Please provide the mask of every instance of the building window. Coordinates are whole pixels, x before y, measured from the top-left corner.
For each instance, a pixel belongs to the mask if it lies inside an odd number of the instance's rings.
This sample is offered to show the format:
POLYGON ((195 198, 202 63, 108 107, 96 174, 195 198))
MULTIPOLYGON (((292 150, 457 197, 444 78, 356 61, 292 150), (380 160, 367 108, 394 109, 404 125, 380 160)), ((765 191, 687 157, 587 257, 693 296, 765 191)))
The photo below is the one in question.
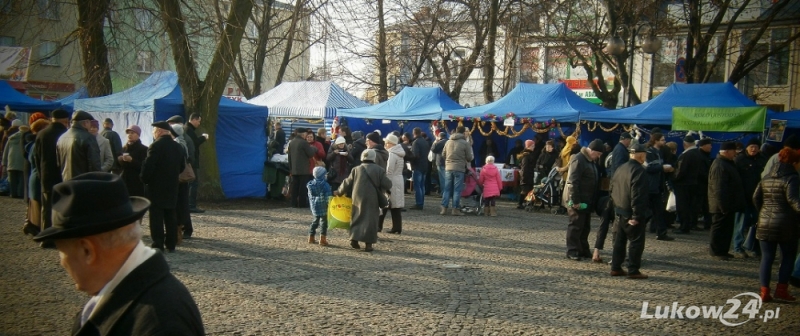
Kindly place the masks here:
POLYGON ((246 29, 246 37, 251 39, 255 39, 259 36, 259 32, 258 28, 255 23, 251 20, 247 22, 246 29))
POLYGON ((39 54, 40 64, 44 65, 55 66, 59 66, 59 59, 58 46, 56 42, 49 41, 45 41, 40 44, 39 49, 39 54))
POLYGON ((252 82, 255 81, 255 70, 253 65, 246 65, 244 71, 245 69, 246 75, 246 79, 248 82, 252 82))
MULTIPOLYGON (((785 48, 769 57, 768 60, 757 65, 748 75, 749 79, 754 85, 765 86, 774 86, 787 85, 789 76, 789 48, 785 48)), ((751 56, 751 60, 759 58, 768 53, 774 50, 781 44, 787 40, 791 34, 790 28, 783 28, 781 29, 773 29, 759 40, 755 47, 751 56)), ((743 45, 747 45, 754 37, 756 31, 747 31, 742 35, 743 45)))
POLYGON ((153 31, 154 27, 153 26, 155 22, 153 13, 146 9, 139 8, 134 10, 135 20, 135 26, 137 30, 144 31, 153 31))
POLYGON ((14 37, 6 36, 0 36, 0 46, 11 47, 15 46, 15 41, 14 37))
POLYGON ((137 65, 137 72, 144 73, 149 73, 153 72, 154 57, 154 53, 151 51, 139 51, 137 54, 136 67, 137 65))
POLYGON ((52 0, 37 0, 38 5, 40 13, 39 16, 41 18, 55 20, 59 20, 59 2, 52 0))

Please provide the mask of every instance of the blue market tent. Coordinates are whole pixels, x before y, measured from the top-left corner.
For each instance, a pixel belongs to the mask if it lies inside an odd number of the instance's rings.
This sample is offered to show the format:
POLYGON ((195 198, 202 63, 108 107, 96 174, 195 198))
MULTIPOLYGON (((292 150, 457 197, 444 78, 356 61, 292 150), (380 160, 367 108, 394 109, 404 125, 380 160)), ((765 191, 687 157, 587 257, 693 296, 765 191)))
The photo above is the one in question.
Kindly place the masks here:
POLYGON ((354 131, 371 132, 378 129, 384 136, 392 131, 409 132, 415 127, 419 127, 424 131, 428 131, 431 120, 440 120, 447 111, 462 109, 463 107, 452 99, 439 87, 405 87, 401 92, 387 101, 374 105, 360 108, 348 109, 339 109, 336 114, 354 131))
POLYGON ((338 108, 353 108, 369 106, 370 105, 350 94, 332 81, 302 81, 300 82, 285 82, 270 90, 256 97, 249 99, 246 103, 268 107, 271 118, 283 120, 282 125, 288 136, 295 128, 323 128, 330 129, 338 108))
POLYGON ((49 112, 57 108, 61 107, 61 103, 44 101, 29 97, 12 88, 5 80, 0 80, 0 110, 7 106, 13 111, 24 112, 43 112, 49 115, 49 112))
MULTIPOLYGON (((267 141, 266 131, 268 112, 266 107, 239 102, 224 97, 220 100, 216 130, 216 139, 210 140, 216 147, 222 189, 226 198, 263 197, 266 193, 266 186, 262 181, 262 175, 264 163, 267 159, 266 145, 267 141)), ((184 109, 182 93, 179 86, 175 86, 173 90, 167 96, 154 100, 154 112, 155 120, 165 120, 174 115, 180 115, 188 119, 184 109)))
POLYGON ((580 113, 589 112, 606 113, 607 109, 601 106, 592 103, 578 96, 563 83, 551 84, 541 84, 519 83, 511 92, 494 102, 483 105, 449 112, 454 116, 469 118, 482 117, 488 114, 493 114, 501 117, 510 112, 514 113, 517 118, 532 118, 536 121, 547 121, 554 119, 559 122, 578 122, 580 113))
POLYGON ((153 141, 151 124, 154 119, 154 101, 167 95, 178 85, 176 72, 168 71, 155 72, 140 84, 118 93, 102 97, 79 99, 75 99, 73 103, 74 109, 86 111, 99 121, 109 117, 114 123, 113 130, 120 134, 124 134, 125 129, 131 125, 137 125, 142 129, 141 140, 143 144, 148 145, 153 141))
POLYGON ((463 107, 453 100, 439 87, 406 87, 402 91, 392 98, 384 102, 374 105, 360 108, 344 109, 339 109, 336 114, 341 117, 372 119, 403 120, 440 120, 444 111, 462 109, 463 107))
POLYGON ((73 106, 75 99, 83 99, 89 97, 87 88, 82 86, 79 90, 72 94, 64 97, 60 99, 56 100, 56 102, 61 103, 63 109, 71 113, 74 109, 73 106))
POLYGON ((685 84, 675 83, 668 87, 665 91, 654 98, 641 104, 608 112, 589 112, 581 113, 580 120, 610 123, 622 123, 629 124, 634 123, 642 125, 672 125, 672 107, 739 107, 756 106, 758 105, 744 95, 730 83, 685 84))
POLYGON ((771 111, 767 113, 766 127, 769 128, 770 126, 771 120, 786 120, 787 122, 786 128, 800 128, 800 110, 792 110, 794 111, 778 112, 771 112, 771 111))

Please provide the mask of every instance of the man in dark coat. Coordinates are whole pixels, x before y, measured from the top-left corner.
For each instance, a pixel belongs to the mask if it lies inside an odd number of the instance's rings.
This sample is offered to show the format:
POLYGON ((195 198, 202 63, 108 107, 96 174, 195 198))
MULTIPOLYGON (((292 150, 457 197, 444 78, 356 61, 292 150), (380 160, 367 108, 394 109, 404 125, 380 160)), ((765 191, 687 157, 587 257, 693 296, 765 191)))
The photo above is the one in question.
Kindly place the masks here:
POLYGON ((350 152, 354 160, 353 166, 358 166, 361 162, 360 156, 362 152, 367 149, 366 140, 364 136, 362 131, 356 131, 352 133, 353 141, 350 152))
MULTIPOLYGON (((113 130, 113 120, 109 118, 105 118, 103 124, 103 129, 100 133, 100 135, 109 140, 113 158, 118 158, 122 153, 122 142, 120 137, 118 133, 113 130)), ((121 171, 121 168, 118 160, 114 160, 114 164, 111 171, 118 175, 121 171)))
POLYGON ((714 161, 710 169, 708 189, 709 210, 712 215, 712 224, 710 234, 710 254, 718 260, 728 260, 734 256, 729 253, 734 226, 735 211, 746 208, 744 188, 742 181, 734 161, 736 153, 736 144, 732 142, 724 142, 721 147, 718 156, 714 161))
POLYGON ((282 128, 280 121, 276 121, 274 124, 273 140, 277 141, 277 147, 278 149, 277 154, 284 154, 285 148, 287 141, 286 137, 285 132, 282 128))
POLYGON ((524 209, 524 200, 529 192, 533 189, 536 164, 534 152, 534 141, 529 139, 525 141, 525 146, 523 151, 518 155, 518 159, 520 170, 520 179, 519 183, 520 191, 518 202, 517 209, 524 209))
POLYGON ((611 181, 611 196, 615 206, 616 220, 614 226, 614 244, 611 268, 611 276, 621 276, 625 275, 633 279, 645 279, 648 277, 640 272, 641 259, 645 244, 645 229, 647 220, 652 215, 648 200, 648 177, 642 165, 645 161, 647 153, 645 146, 635 143, 630 149, 630 160, 617 169, 611 181), (621 267, 626 257, 626 244, 628 248, 628 273, 624 272, 621 267))
POLYGON ((141 179, 145 186, 145 194, 151 203, 150 212, 150 231, 153 242, 151 247, 159 249, 163 251, 165 247, 170 252, 174 252, 177 241, 178 230, 176 212, 179 182, 178 177, 185 167, 186 152, 182 146, 174 141, 175 133, 166 121, 161 121, 152 124, 154 141, 148 149, 147 156, 142 165, 141 179))
POLYGON ((665 207, 662 201, 662 194, 666 186, 665 179, 665 174, 673 171, 674 168, 664 162, 661 149, 666 143, 664 136, 660 133, 652 133, 648 146, 646 157, 646 171, 649 206, 653 215, 652 221, 650 223, 650 232, 657 235, 657 240, 666 241, 671 241, 675 239, 667 235, 667 226, 664 213, 665 207))
POLYGON ((64 181, 70 180, 75 176, 88 172, 101 171, 100 151, 96 137, 88 131, 94 118, 88 113, 80 110, 73 113, 72 118, 71 127, 58 139, 56 153, 57 151, 59 167, 64 181))
POLYGON ((60 168, 59 170, 57 151, 57 143, 60 136, 66 132, 69 124, 69 115, 67 111, 58 109, 51 112, 52 123, 42 131, 37 134, 34 147, 34 156, 35 164, 38 170, 39 178, 41 184, 42 200, 41 216, 42 220, 41 230, 51 227, 52 194, 51 194, 53 186, 63 181, 60 168))
POLYGON ((568 259, 579 261, 583 258, 593 258, 589 248, 588 237, 590 232, 591 214, 596 199, 595 195, 598 190, 599 175, 594 161, 599 159, 604 149, 603 141, 595 139, 589 146, 581 149, 579 153, 572 156, 569 163, 569 171, 564 196, 564 205, 568 208, 569 223, 566 236, 567 254, 568 259))
POLYGON ((761 180, 761 174, 767 162, 767 158, 762 155, 760 150, 761 144, 758 138, 752 138, 748 143, 744 152, 736 156, 734 160, 743 183, 744 187, 746 207, 737 212, 735 216, 735 224, 733 250, 736 257, 749 258, 747 251, 755 255, 760 255, 760 249, 755 237, 755 225, 758 220, 758 211, 755 207, 752 201, 752 197, 761 180))
POLYGON ((122 153, 117 159, 122 170, 120 175, 126 186, 130 195, 144 197, 145 195, 144 185, 141 179, 142 164, 147 156, 148 147, 144 146, 140 141, 141 129, 136 125, 132 125, 126 129, 127 141, 122 153))
POLYGON ((676 208, 680 221, 680 228, 674 231, 675 234, 688 234, 697 222, 697 205, 701 201, 697 195, 700 176, 705 164, 705 157, 695 145, 695 140, 693 136, 687 135, 683 141, 684 151, 679 157, 673 179, 673 183, 676 199, 676 208))
POLYGON ((306 141, 306 129, 298 127, 296 136, 290 140, 288 147, 288 158, 291 176, 290 195, 290 206, 297 208, 304 208, 308 207, 308 198, 307 183, 313 178, 311 174, 310 159, 316 154, 317 149, 306 141))
POLYGON ((203 134, 199 137, 196 132, 201 123, 201 116, 197 113, 192 113, 189 118, 189 122, 185 125, 185 132, 191 140, 194 146, 193 160, 191 162, 195 175, 195 179, 189 183, 189 202, 190 212, 195 213, 202 213, 205 211, 197 207, 197 190, 199 185, 200 169, 200 146, 208 140, 208 134, 203 134))
POLYGON ((607 168, 607 173, 610 178, 613 178, 614 173, 617 168, 629 160, 628 148, 631 144, 632 138, 631 134, 627 132, 621 134, 619 141, 612 151, 610 164, 607 168))
POLYGON ((714 160, 711 156, 712 143, 710 138, 705 138, 698 141, 698 145, 699 153, 702 154, 704 164, 701 167, 700 175, 698 178, 698 191, 697 195, 698 199, 696 203, 696 211, 703 219, 702 228, 699 223, 691 229, 696 230, 707 230, 711 227, 712 219, 711 213, 709 211, 709 204, 708 200, 709 196, 707 192, 710 168, 714 160))
POLYGON ((55 186, 53 191, 55 200, 53 226, 37 235, 35 241, 52 242, 59 251, 62 265, 75 282, 77 289, 92 297, 76 316, 71 335, 204 335, 204 328, 199 309, 186 287, 170 273, 168 265, 162 254, 146 246, 141 242, 142 232, 140 221, 150 203, 146 198, 128 196, 123 180, 112 174, 97 172, 81 175, 55 186))
POLYGON ((428 173, 430 163, 428 160, 428 156, 430 149, 430 145, 427 139, 423 138, 421 128, 417 127, 413 129, 414 140, 412 146, 413 159, 412 163, 412 177, 415 194, 415 204, 411 209, 422 210, 424 205, 424 197, 426 193, 426 176, 428 173))

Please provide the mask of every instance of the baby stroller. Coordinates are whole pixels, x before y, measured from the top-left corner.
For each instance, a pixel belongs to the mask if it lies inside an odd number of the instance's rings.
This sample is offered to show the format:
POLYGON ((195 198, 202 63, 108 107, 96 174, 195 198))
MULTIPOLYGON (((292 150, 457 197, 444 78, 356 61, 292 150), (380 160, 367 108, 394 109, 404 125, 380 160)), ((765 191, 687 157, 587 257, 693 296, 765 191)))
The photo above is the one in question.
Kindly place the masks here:
POLYGON ((464 180, 465 186, 461 193, 460 212, 467 214, 481 215, 483 212, 484 202, 482 194, 482 189, 478 184, 478 178, 477 174, 473 168, 470 168, 465 175, 464 180))
POLYGON ((554 167, 540 183, 534 186, 531 192, 526 197, 525 210, 529 212, 540 211, 547 207, 552 214, 562 214, 567 211, 561 205, 561 190, 560 184, 561 176, 555 167, 554 167))

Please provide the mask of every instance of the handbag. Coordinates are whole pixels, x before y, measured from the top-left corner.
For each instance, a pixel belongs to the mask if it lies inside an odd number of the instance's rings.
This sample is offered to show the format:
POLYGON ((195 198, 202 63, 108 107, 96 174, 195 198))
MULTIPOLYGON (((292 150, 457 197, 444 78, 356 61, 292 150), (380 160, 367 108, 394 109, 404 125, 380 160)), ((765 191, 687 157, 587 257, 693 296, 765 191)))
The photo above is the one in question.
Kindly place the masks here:
POLYGON ((186 183, 194 181, 196 178, 196 176, 192 167, 190 163, 186 162, 185 163, 185 168, 180 174, 178 178, 180 183, 186 183))
POLYGON ((337 170, 333 168, 335 167, 330 167, 332 168, 328 170, 326 174, 326 181, 330 182, 335 180, 338 176, 337 170))

